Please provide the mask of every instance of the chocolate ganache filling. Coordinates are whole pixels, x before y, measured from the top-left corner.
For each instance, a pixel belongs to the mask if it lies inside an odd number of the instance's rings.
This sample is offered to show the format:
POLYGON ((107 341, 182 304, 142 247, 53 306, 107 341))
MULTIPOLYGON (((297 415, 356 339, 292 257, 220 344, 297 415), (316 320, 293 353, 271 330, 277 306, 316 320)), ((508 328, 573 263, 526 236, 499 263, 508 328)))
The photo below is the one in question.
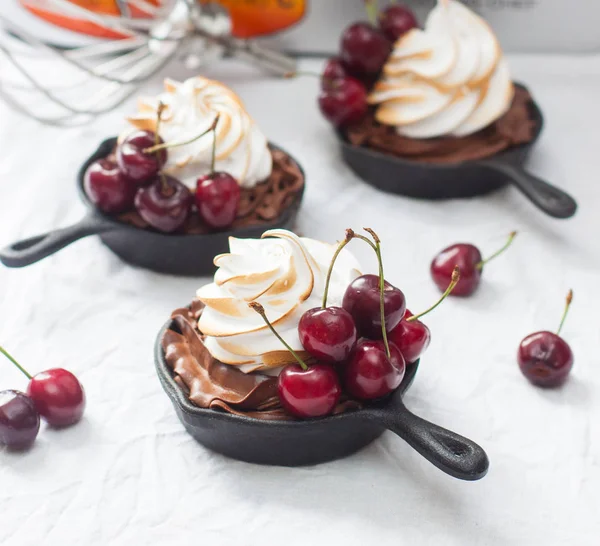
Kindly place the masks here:
MULTIPOLYGON (((282 407, 277 392, 277 377, 256 372, 245 374, 234 366, 225 364, 213 358, 203 343, 203 336, 196 326, 204 305, 196 299, 189 307, 175 310, 172 314, 173 323, 162 338, 162 345, 167 363, 173 372, 175 381, 186 393, 189 399, 197 406, 265 420, 294 420, 282 407)), ((362 407, 359 402, 343 396, 333 413, 337 414, 362 407)))
MULTIPOLYGON (((232 225, 231 229, 267 224, 275 221, 295 202, 305 183, 304 176, 300 167, 290 156, 281 150, 271 147, 273 162, 272 172, 268 179, 250 188, 241 188, 240 202, 237 217, 232 225)), ((197 213, 190 215, 189 219, 181 229, 182 233, 193 234, 211 233, 211 229, 202 223, 197 213)), ((123 213, 118 217, 121 221, 139 228, 152 229, 136 210, 123 213)))
POLYGON ((380 124, 375 120, 373 111, 369 113, 362 121, 346 129, 346 137, 352 145, 370 148, 385 153, 421 162, 445 164, 476 160, 488 158, 512 147, 531 142, 534 138, 538 128, 531 115, 532 98, 529 92, 521 87, 515 87, 515 94, 510 109, 498 120, 482 130, 464 137, 442 137, 426 139, 407 138, 397 134, 395 127, 380 124))

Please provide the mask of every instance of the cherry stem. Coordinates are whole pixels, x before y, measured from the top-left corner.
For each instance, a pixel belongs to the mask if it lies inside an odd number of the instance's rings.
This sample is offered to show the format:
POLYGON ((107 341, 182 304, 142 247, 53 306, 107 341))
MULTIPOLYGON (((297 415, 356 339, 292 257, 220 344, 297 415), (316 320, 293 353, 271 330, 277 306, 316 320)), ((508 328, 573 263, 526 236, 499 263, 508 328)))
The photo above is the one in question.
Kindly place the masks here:
POLYGON ((0 347, 0 352, 14 364, 27 378, 31 380, 32 376, 11 356, 1 345, 0 347))
POLYGON ((169 143, 165 143, 146 148, 141 151, 146 154, 150 154, 165 149, 187 145, 192 143, 209 133, 215 130, 217 124, 219 120, 220 114, 217 114, 212 124, 208 129, 192 138, 186 141, 173 142, 169 143))
POLYGON ((568 294, 567 294, 565 307, 561 321, 557 332, 557 336, 560 335, 562 329, 568 314, 573 298, 573 291, 569 290, 568 294))
POLYGON ((375 243, 375 251, 378 259, 379 269, 380 299, 380 310, 381 318, 382 336, 388 359, 391 358, 385 322, 384 294, 385 288, 385 282, 382 257, 381 255, 380 240, 376 233, 371 228, 363 228, 366 232, 370 234, 375 243))
POLYGON ((286 348, 294 357, 304 371, 308 371, 308 367, 304 361, 300 357, 288 344, 280 335, 275 329, 270 322, 266 316, 264 308, 260 303, 256 302, 250 302, 248 305, 262 317, 265 322, 272 332, 286 348))
POLYGON ((476 266, 477 269, 481 270, 483 267, 485 265, 497 257, 508 249, 511 245, 518 232, 514 231, 509 234, 509 237, 505 245, 496 252, 487 258, 478 263, 476 266))
POLYGON ((212 155, 211 156, 211 174, 215 173, 216 155, 216 150, 217 136, 216 129, 219 118, 219 114, 217 114, 217 117, 214 123, 212 128, 213 132, 212 155))
POLYGON ((337 258, 342 250, 355 236, 355 235, 352 229, 346 229, 345 235, 345 239, 341 242, 333 255, 328 271, 326 278, 324 292, 323 296, 322 309, 325 309, 327 306, 327 301, 330 282, 335 262, 337 258))
POLYGON ((368 19, 371 24, 376 24, 378 9, 377 4, 377 0, 365 0, 365 5, 368 19))
POLYGON ((460 269, 456 265, 452 273, 451 280, 446 290, 438 301, 434 305, 422 312, 416 315, 414 315, 405 320, 408 322, 412 322, 416 321, 420 318, 432 311, 442 303, 453 290, 459 282, 460 278, 460 269))

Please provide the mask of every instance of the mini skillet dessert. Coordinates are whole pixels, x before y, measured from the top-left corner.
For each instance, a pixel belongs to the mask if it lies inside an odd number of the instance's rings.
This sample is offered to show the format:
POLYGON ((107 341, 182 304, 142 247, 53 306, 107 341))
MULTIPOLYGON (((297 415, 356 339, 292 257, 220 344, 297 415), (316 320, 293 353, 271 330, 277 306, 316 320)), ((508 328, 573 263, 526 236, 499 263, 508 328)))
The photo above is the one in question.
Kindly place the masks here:
POLYGON ((365 23, 356 23, 347 29, 342 38, 341 56, 328 62, 322 77, 322 93, 319 99, 322 112, 341 132, 351 144, 419 162, 444 164, 484 159, 516 146, 530 142, 534 139, 537 127, 530 114, 532 99, 528 91, 513 85, 508 65, 495 35, 487 23, 458 0, 438 0, 437 5, 430 13, 423 29, 416 28, 416 20, 410 11, 398 5, 391 6, 379 15, 379 29, 365 23))
MULTIPOLYGON (((337 247, 311 239, 301 238, 286 230, 270 230, 260 240, 230 238, 230 252, 216 257, 214 282, 199 289, 196 298, 189 307, 173 311, 171 324, 161 341, 165 359, 178 384, 196 406, 260 419, 275 420, 318 417, 357 409, 389 395, 401 384, 406 364, 417 361, 430 342, 430 331, 418 319, 437 305, 418 315, 408 312, 403 292, 384 280, 379 238, 369 229, 372 239, 347 230, 345 238, 337 247), (361 275, 357 261, 345 247, 354 238, 366 242, 377 254, 379 265, 379 275, 361 275)), ((453 290, 459 278, 457 269, 441 301, 453 290)))
POLYGON ((290 156, 270 144, 246 111, 239 97, 221 83, 195 76, 181 83, 166 79, 164 93, 155 98, 139 100, 138 113, 128 118, 130 128, 122 132, 114 150, 108 157, 97 160, 88 167, 84 180, 85 193, 100 211, 135 227, 167 233, 200 234, 272 223, 294 202, 303 189, 304 177, 300 168, 290 156))

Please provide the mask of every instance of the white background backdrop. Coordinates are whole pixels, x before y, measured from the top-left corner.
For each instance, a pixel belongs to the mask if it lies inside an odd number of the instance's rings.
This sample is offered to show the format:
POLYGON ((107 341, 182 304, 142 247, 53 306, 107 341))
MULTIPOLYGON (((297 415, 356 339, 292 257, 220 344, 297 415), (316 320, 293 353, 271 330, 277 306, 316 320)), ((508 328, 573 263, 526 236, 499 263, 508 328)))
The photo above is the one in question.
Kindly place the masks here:
MULTIPOLYGON (((423 309, 439 295, 428 275, 429 260, 445 245, 460 241, 475 242, 487 255, 503 244, 512 228, 521 231, 512 250, 486 269, 484 282, 474 298, 449 301, 427 320, 434 339, 406 403, 418 414, 474 439, 487 450, 491 463, 489 475, 478 483, 463 483, 440 473, 391 432, 352 458, 311 468, 293 469, 255 466, 229 460, 205 450, 186 435, 155 376, 151 355, 155 336, 172 309, 188 302, 205 279, 182 279, 126 267, 93 237, 82 241, 23 271, 0 268, 0 341, 33 372, 60 365, 78 373, 89 395, 86 419, 71 430, 53 431, 43 426, 34 448, 26 454, 0 453, 0 542, 3 546, 140 544, 293 545, 299 544, 490 545, 596 545, 600 534, 600 331, 598 324, 600 253, 600 189, 597 170, 600 81, 600 58, 511 57, 515 78, 528 83, 546 114, 547 126, 531 164, 532 170, 565 187, 581 202, 577 218, 561 222, 543 216, 513 189, 471 200, 432 203, 379 193, 357 179, 340 160, 333 135, 315 107, 317 80, 269 81, 253 70, 228 61, 206 72, 237 90, 268 137, 293 152, 307 170, 308 186, 298 228, 306 236, 335 241, 346 227, 371 226, 381 234, 387 278, 405 291, 411 310, 423 309), (520 374, 514 357, 520 339, 534 330, 557 328, 566 292, 572 286, 576 298, 564 332, 576 355, 572 378, 562 390, 544 391, 531 387, 520 374)), ((41 126, 0 106, 0 245, 76 221, 85 211, 75 192, 75 171, 100 140, 119 131, 131 104, 83 128, 61 130, 41 126)), ((8 362, 0 363, 0 388, 26 388, 26 381, 8 362)), ((375 268, 373 257, 357 245, 366 270, 375 268)), ((172 77, 184 76, 177 65, 168 71, 172 77)), ((314 60, 303 67, 318 70, 320 65, 314 60)), ((149 88, 159 89, 159 78, 149 88)))

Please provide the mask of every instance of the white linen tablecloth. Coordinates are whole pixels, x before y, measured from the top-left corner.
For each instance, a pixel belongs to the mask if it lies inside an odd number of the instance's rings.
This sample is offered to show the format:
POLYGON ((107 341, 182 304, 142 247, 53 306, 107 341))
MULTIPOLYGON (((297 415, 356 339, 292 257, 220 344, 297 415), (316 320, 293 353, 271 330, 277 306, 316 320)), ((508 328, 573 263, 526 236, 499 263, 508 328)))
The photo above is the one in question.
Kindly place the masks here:
MULTIPOLYGON (((444 246, 459 241, 474 242, 487 255, 502 245, 511 229, 521 232, 512 249, 487 268, 479 293, 469 299, 451 299, 427 319, 434 339, 405 402, 415 413, 476 440, 487 450, 491 463, 489 475, 477 483, 460 482, 438 471, 391 432, 348 459, 308 468, 261 467, 230 460, 206 450, 185 433, 155 375, 151 353, 156 334, 173 308, 188 303, 207 278, 187 279, 156 274, 125 265, 91 236, 37 264, 18 271, 0 267, 0 340, 32 373, 56 366, 74 371, 85 385, 89 403, 84 421, 63 432, 42 427, 34 449, 22 455, 0 451, 0 542, 3 546, 140 544, 269 545, 323 544, 360 545, 596 545, 600 539, 600 297, 600 186, 598 174, 600 111, 600 57, 515 56, 511 58, 515 78, 529 85, 546 114, 546 128, 530 164, 532 171, 564 187, 578 199, 581 208, 574 220, 560 221, 543 216, 512 187, 477 199, 441 202, 420 201, 378 192, 356 178, 339 158, 335 137, 315 105, 318 81, 307 77, 293 81, 271 79, 231 60, 203 72, 234 87, 267 136, 293 153, 307 170, 308 186, 297 229, 306 236, 335 242, 347 227, 376 229, 382 238, 386 277, 403 290, 413 311, 425 308, 439 295, 427 272, 431 258, 444 246), (534 331, 557 327, 568 287, 575 290, 574 304, 563 334, 574 350, 575 364, 571 379, 561 390, 547 391, 534 388, 520 375, 515 356, 520 339, 534 331)), ((85 213, 75 188, 75 172, 101 139, 119 132, 134 101, 82 128, 55 129, 21 117, 0 103, 0 245, 75 222, 85 213)), ((26 379, 6 360, 0 363, 0 389, 26 389, 26 379)), ((366 269, 375 271, 375 258, 359 245, 354 246, 366 269)), ((183 78, 183 68, 174 65, 164 74, 183 78)), ((319 70, 320 61, 305 61, 304 69, 319 70)), ((160 87, 160 77, 146 87, 152 93, 160 87)))

